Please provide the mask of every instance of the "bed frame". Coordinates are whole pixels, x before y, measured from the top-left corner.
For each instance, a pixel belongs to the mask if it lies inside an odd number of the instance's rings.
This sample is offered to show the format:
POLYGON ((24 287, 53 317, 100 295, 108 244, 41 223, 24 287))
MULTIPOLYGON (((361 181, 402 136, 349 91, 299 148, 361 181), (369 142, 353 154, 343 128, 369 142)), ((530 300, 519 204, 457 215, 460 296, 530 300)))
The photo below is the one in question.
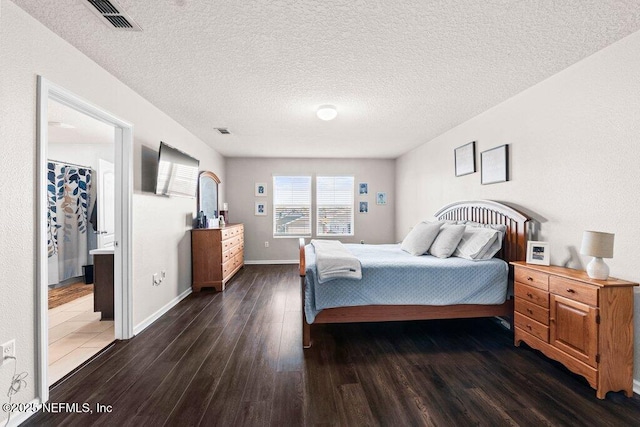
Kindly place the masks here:
MULTIPOLYGON (((343 307, 324 309, 316 316, 314 324, 331 323, 374 322, 467 318, 502 316, 513 317, 513 298, 500 305, 478 305, 468 304, 441 306, 411 305, 376 305, 343 307)), ((502 249, 496 256, 508 262, 525 260, 526 256, 528 217, 507 205, 492 200, 458 202, 445 206, 433 215, 439 220, 451 220, 458 221, 467 220, 485 224, 502 224, 507 227, 502 249)), ((301 279, 302 306, 303 348, 311 347, 311 325, 307 323, 304 311, 306 262, 305 261, 305 240, 301 237, 299 242, 300 256, 299 270, 301 279)), ((510 287, 513 282, 513 271, 510 265, 509 280, 510 287)))

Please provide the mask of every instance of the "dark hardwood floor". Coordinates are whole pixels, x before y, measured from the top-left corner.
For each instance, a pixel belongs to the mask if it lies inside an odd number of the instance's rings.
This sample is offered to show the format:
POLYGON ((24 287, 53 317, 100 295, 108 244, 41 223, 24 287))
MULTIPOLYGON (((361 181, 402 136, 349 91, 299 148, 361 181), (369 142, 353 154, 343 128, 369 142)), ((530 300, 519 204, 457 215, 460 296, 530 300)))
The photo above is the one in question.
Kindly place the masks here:
POLYGON ((511 334, 489 319, 312 326, 314 346, 304 352, 301 347, 300 293, 297 266, 245 266, 223 293, 205 292, 192 294, 141 334, 126 342, 119 342, 51 391, 50 402, 89 403, 93 413, 40 413, 28 420, 26 425, 147 425, 152 426, 219 425, 223 426, 250 425, 296 426, 301 425, 480 426, 523 425, 611 426, 640 425, 640 397, 627 398, 621 393, 609 393, 604 401, 598 400, 587 382, 529 348, 514 348, 511 334), (111 413, 96 413, 96 403, 113 406, 111 413))

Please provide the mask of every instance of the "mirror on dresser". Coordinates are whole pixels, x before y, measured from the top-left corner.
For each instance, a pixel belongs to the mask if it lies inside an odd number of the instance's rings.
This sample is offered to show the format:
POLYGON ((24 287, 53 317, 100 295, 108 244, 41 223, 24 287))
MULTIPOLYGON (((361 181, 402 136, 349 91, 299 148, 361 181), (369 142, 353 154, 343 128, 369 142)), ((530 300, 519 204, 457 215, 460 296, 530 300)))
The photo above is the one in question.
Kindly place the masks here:
POLYGON ((202 211, 207 218, 211 220, 218 217, 219 212, 218 205, 218 186, 221 182, 215 173, 208 171, 204 171, 199 174, 198 195, 198 212, 202 211))

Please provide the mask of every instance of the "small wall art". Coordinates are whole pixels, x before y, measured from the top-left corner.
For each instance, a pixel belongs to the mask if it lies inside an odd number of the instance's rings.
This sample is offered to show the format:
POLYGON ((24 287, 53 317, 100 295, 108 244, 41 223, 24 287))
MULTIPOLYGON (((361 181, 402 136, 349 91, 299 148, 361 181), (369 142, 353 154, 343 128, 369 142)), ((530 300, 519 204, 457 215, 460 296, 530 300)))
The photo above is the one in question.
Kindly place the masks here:
POLYGON ((359 213, 368 213, 368 202, 359 202, 359 213))
POLYGON ((526 263, 533 264, 550 266, 550 248, 548 242, 536 241, 529 241, 527 245, 526 263))
POLYGON ((461 176, 474 173, 476 172, 476 159, 475 140, 469 143, 459 147, 454 150, 455 170, 455 176, 461 176))
POLYGON ((267 185, 266 183, 256 182, 255 185, 255 196, 258 197, 266 197, 267 195, 267 185))
POLYGON ((485 151, 481 153, 481 184, 489 184, 508 181, 509 180, 508 171, 508 145, 503 145, 485 151))
POLYGON ((259 216, 266 216, 267 214, 266 203, 264 202, 255 202, 255 210, 254 215, 259 216))
POLYGON ((379 205, 386 205, 387 203, 387 196, 386 192, 377 192, 376 195, 376 204, 379 205))
POLYGON ((367 195, 368 193, 368 183, 359 183, 359 194, 362 195, 367 195))

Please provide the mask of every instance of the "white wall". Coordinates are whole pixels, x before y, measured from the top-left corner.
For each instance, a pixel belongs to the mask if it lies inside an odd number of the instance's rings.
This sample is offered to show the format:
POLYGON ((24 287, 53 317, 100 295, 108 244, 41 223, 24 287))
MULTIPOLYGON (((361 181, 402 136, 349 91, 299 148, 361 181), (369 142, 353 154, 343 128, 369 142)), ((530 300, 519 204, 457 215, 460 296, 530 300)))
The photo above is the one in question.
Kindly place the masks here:
MULTIPOLYGON (((271 260, 288 261, 299 260, 298 239, 284 238, 273 238, 272 181, 273 175, 335 176, 339 175, 354 176, 356 186, 361 182, 367 182, 369 186, 369 193, 366 197, 355 194, 356 208, 359 201, 369 201, 369 214, 354 213, 354 236, 339 238, 344 242, 388 243, 393 241, 394 235, 395 211, 394 181, 395 177, 395 160, 334 159, 315 159, 229 158, 226 163, 227 189, 226 199, 220 199, 229 203, 230 222, 241 222, 245 224, 245 260, 250 262, 271 260), (268 189, 268 198, 258 198, 254 197, 254 185, 257 181, 267 183, 268 189), (267 201, 267 216, 254 216, 255 201, 267 201), (376 205, 376 192, 387 192, 387 205, 376 205), (264 246, 265 241, 269 241, 269 249, 264 246)), ((312 207, 315 222, 315 202, 312 207)))
MULTIPOLYGON (((582 268, 589 259, 578 255, 583 229, 615 232, 615 258, 608 260, 612 276, 640 282, 637 249, 640 238, 640 229, 636 223, 640 209, 640 86, 640 31, 620 41, 397 159, 396 193, 398 206, 396 236, 401 237, 418 219, 429 218, 441 206, 454 201, 468 199, 492 199, 515 204, 539 222, 538 239, 551 243, 551 264, 582 268), (455 178, 453 149, 472 140, 477 141, 478 152, 503 144, 510 144, 511 182, 481 186, 479 173, 455 178)), ((635 378, 640 381, 640 294, 636 292, 635 325, 635 378)))
POLYGON ((48 158, 53 160, 64 161, 84 166, 88 166, 97 172, 98 164, 98 159, 106 160, 113 163, 115 154, 113 144, 74 143, 49 143, 48 150, 48 158))
MULTIPOLYGON (((0 138, 3 154, 0 158, 0 169, 5 173, 4 184, 0 186, 0 233, 2 240, 0 247, 0 343, 15 338, 17 343, 18 370, 28 372, 27 387, 14 397, 14 402, 26 402, 36 397, 36 331, 35 327, 36 311, 36 191, 36 83, 38 74, 71 91, 122 119, 134 124, 134 172, 133 223, 134 325, 138 324, 190 287, 190 219, 196 210, 196 199, 159 197, 143 191, 143 160, 158 149, 161 139, 199 159, 202 169, 212 170, 225 181, 223 158, 180 125, 9 1, 0 0, 0 138), (150 286, 152 273, 165 269, 168 277, 159 288, 150 286)), ((0 368, 0 389, 7 390, 13 370, 13 363, 0 368)), ((7 401, 3 394, 0 402, 7 401)))

